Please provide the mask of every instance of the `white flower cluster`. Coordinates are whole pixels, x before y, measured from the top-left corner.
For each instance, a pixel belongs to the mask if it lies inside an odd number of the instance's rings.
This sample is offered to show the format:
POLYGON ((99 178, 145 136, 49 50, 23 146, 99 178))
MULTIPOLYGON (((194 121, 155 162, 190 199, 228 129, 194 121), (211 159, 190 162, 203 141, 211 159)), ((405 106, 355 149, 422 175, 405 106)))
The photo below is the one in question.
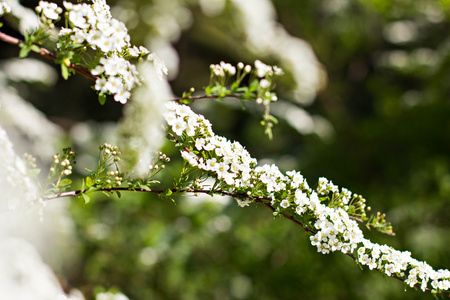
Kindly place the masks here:
POLYGON ((43 16, 48 19, 52 20, 56 20, 59 19, 59 15, 63 12, 62 8, 58 7, 56 3, 52 3, 45 1, 40 1, 38 6, 35 8, 36 12, 41 13, 42 11, 43 16))
POLYGON ((271 76, 275 75, 280 76, 284 74, 282 69, 276 66, 270 66, 265 64, 259 60, 256 60, 255 63, 256 73, 258 77, 262 78, 267 76, 271 76))
POLYGON ((381 245, 373 243, 368 240, 362 240, 363 246, 358 249, 358 260, 362 265, 366 265, 371 269, 377 269, 382 271, 389 276, 396 274, 398 274, 402 277, 408 276, 405 280, 406 284, 412 287, 418 284, 424 292, 429 287, 428 284, 431 283, 431 289, 445 291, 450 289, 450 271, 441 269, 436 271, 429 265, 425 262, 419 261, 411 257, 411 253, 407 251, 398 251, 386 245, 381 245))
POLYGON ((220 77, 226 77, 224 76, 228 73, 231 77, 232 76, 236 74, 236 68, 232 65, 230 63, 226 63, 222 61, 221 60, 220 64, 211 64, 210 67, 211 71, 213 72, 215 76, 220 77))
POLYGON ((308 199, 305 199, 308 204, 307 209, 311 210, 317 219, 314 226, 317 230, 316 234, 310 237, 311 244, 317 247, 317 251, 327 255, 329 252, 340 251, 344 253, 350 253, 357 249, 359 244, 364 237, 362 232, 355 221, 351 220, 347 212, 340 208, 337 209, 328 207, 321 203, 318 198, 316 193, 312 193, 308 199))
POLYGON ((203 170, 214 172, 218 178, 224 180, 226 184, 231 185, 237 188, 242 187, 246 187, 250 185, 251 173, 252 169, 256 164, 256 159, 252 158, 240 143, 236 142, 231 143, 223 137, 216 136, 212 131, 210 122, 202 116, 196 114, 188 107, 184 105, 179 105, 174 102, 170 102, 166 105, 169 110, 165 115, 166 121, 177 135, 182 135, 183 131, 188 136, 192 137, 197 134, 204 136, 195 140, 195 150, 200 151, 204 150, 213 154, 209 157, 199 158, 191 151, 182 151, 182 155, 191 165, 203 170))
POLYGON ((63 37, 69 37, 72 43, 79 44, 85 43, 94 50, 98 49, 104 53, 104 58, 100 59, 99 63, 91 72, 94 76, 99 76, 95 85, 95 89, 102 93, 108 93, 113 94, 116 101, 125 104, 129 98, 131 89, 140 83, 136 69, 124 56, 135 57, 143 56, 148 54, 149 50, 144 47, 131 46, 130 42, 130 38, 125 24, 119 21, 111 16, 110 9, 105 0, 93 0, 93 4, 90 5, 85 3, 75 5, 69 2, 63 2, 64 6, 68 12, 68 18, 73 28, 62 28, 59 34, 63 37))
POLYGON ((10 7, 7 3, 2 1, 1 3, 0 1, 0 16, 2 16, 3 15, 11 12, 11 8, 10 7))
POLYGON ((210 137, 214 136, 211 123, 204 116, 195 114, 188 106, 184 105, 179 105, 174 102, 169 102, 165 105, 168 109, 168 112, 164 114, 166 121, 171 127, 176 134, 180 136, 185 132, 188 136, 193 137, 196 133, 206 137, 210 137))
POLYGON ((324 178, 320 178, 317 190, 310 189, 307 182, 299 172, 291 171, 283 175, 275 165, 256 166, 256 161, 238 142, 230 142, 225 138, 215 135, 208 120, 202 116, 194 113, 189 107, 171 102, 168 106, 169 112, 164 116, 174 133, 183 138, 195 138, 195 144, 189 149, 184 148, 181 152, 182 156, 191 166, 214 173, 218 179, 226 183, 229 191, 245 191, 250 199, 238 201, 239 205, 245 206, 251 203, 251 196, 257 195, 272 199, 271 204, 276 210, 282 213, 288 213, 292 212, 300 217, 307 214, 310 219, 315 220, 311 232, 310 240, 312 245, 317 247, 318 252, 325 254, 336 251, 340 251, 347 254, 358 253, 357 259, 362 265, 366 265, 371 269, 377 269, 390 276, 394 275, 404 279, 411 287, 420 284, 423 290, 429 288, 428 284, 431 280, 431 288, 442 291, 450 290, 450 270, 434 270, 424 262, 420 262, 410 257, 410 253, 396 250, 385 245, 381 246, 365 239, 363 233, 355 220, 351 219, 348 212, 350 199, 358 199, 360 203, 360 208, 363 212, 365 200, 345 189, 340 190, 336 185, 324 178), (324 199, 330 192, 334 195, 333 200, 326 206, 324 199))

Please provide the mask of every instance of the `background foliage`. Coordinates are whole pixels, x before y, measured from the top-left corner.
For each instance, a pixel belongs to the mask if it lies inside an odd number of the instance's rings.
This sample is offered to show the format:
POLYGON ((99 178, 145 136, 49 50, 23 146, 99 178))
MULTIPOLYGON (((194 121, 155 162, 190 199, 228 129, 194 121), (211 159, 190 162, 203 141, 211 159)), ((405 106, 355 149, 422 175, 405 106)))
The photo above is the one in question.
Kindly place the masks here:
MULTIPOLYGON (((328 82, 312 103, 302 106, 306 111, 325 120, 325 134, 302 134, 279 114, 280 124, 274 128, 274 140, 269 142, 258 124, 260 114, 251 108, 243 111, 233 101, 217 102, 202 100, 194 104, 194 109, 211 120, 216 133, 239 141, 260 161, 277 163, 283 170, 300 169, 311 184, 321 176, 364 196, 373 209, 386 212, 398 236, 390 237, 367 233, 374 241, 391 245, 400 250, 410 250, 416 259, 425 260, 436 269, 450 267, 448 248, 450 241, 450 172, 450 107, 449 2, 444 0, 369 0, 318 0, 314 1, 272 0, 280 21, 290 34, 308 41, 327 72, 328 82)), ((404 288, 402 283, 356 267, 350 259, 338 253, 325 256, 316 252, 300 228, 281 218, 274 220, 269 210, 262 207, 239 208, 233 200, 180 197, 175 203, 162 201, 156 196, 125 192, 120 199, 99 195, 86 205, 75 199, 70 200, 70 211, 76 227, 77 246, 70 249, 76 258, 58 271, 67 288, 79 287, 88 298, 100 286, 117 288, 133 299, 426 299, 432 296, 404 288)), ((250 63, 257 59, 277 64, 275 57, 257 55, 257 49, 246 49, 244 32, 235 18, 237 13, 228 1, 223 12, 213 17, 204 14, 196 0, 167 1, 184 30, 170 39, 179 55, 179 73, 171 79, 173 92, 179 95, 192 86, 199 90, 208 83, 210 64, 221 61, 250 63), (182 26, 183 13, 191 15, 182 26)), ((66 139, 80 148, 79 126, 83 123, 95 128, 120 119, 122 106, 112 101, 101 107, 89 87, 92 83, 76 75, 68 81, 60 79, 54 87, 19 86, 28 100, 66 130, 66 139)), ((152 23, 165 1, 108 1, 116 15, 128 24, 133 44, 143 44, 153 37, 163 35, 152 23)), ((168 143, 163 149, 172 159, 168 174, 159 179, 169 186, 179 167, 178 155, 168 143)), ((292 86, 292 78, 287 74, 279 83, 279 99, 299 106, 286 91, 292 86)), ((0 51, 3 58, 17 56, 18 49, 2 44, 0 51)), ((91 143, 98 145, 110 141, 98 140, 91 134, 91 143)), ((37 5, 37 1, 27 1, 30 7, 37 5)), ((82 149, 96 156, 95 150, 82 149)))

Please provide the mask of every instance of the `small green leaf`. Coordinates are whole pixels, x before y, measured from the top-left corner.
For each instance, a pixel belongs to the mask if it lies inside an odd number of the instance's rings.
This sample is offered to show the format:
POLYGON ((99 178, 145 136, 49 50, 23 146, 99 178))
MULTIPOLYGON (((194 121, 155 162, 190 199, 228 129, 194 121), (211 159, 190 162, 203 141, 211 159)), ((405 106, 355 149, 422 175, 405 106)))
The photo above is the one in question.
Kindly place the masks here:
POLYGON ((146 185, 142 184, 140 184, 139 187, 140 188, 144 190, 151 191, 150 187, 146 185))
POLYGON ((29 46, 24 44, 20 44, 21 49, 19 53, 19 57, 22 58, 23 58, 27 57, 30 51, 30 50, 29 46))
POLYGON ((40 53, 40 48, 36 45, 31 45, 30 50, 37 53, 40 53))
POLYGON ((59 186, 66 186, 71 184, 72 182, 72 180, 66 178, 66 179, 61 180, 59 184, 59 186))
POLYGON ((92 177, 87 176, 89 177, 86 177, 86 187, 88 188, 92 186, 93 182, 91 178, 92 177))
POLYGON ((103 93, 99 93, 98 96, 98 100, 101 105, 104 105, 106 102, 106 95, 103 93))
POLYGON ((90 198, 87 194, 83 193, 81 195, 83 198, 85 202, 85 204, 89 203, 90 202, 90 198))
POLYGON ((68 67, 63 63, 61 65, 61 72, 62 76, 66 81, 69 77, 70 76, 68 67))
POLYGON ((165 196, 169 196, 173 194, 172 190, 170 189, 166 189, 163 191, 163 195, 165 196))
POLYGON ((117 193, 118 198, 121 198, 121 193, 119 191, 115 191, 116 195, 117 193))
POLYGON ((268 117, 269 121, 270 121, 275 124, 278 124, 278 119, 272 115, 269 115, 268 117))

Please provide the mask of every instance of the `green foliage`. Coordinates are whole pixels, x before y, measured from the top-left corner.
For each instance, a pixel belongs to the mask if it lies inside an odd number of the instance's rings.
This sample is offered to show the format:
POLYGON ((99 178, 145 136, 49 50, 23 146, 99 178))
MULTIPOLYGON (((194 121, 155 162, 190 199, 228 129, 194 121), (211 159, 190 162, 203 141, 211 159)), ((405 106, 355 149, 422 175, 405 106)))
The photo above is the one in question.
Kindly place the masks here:
POLYGON ((40 52, 40 48, 36 45, 38 44, 43 40, 48 37, 48 35, 45 31, 44 29, 40 28, 31 34, 30 35, 27 31, 24 36, 25 42, 18 45, 21 49, 20 48, 19 56, 20 58, 24 58, 28 56, 30 51, 32 51, 38 53, 40 52))
POLYGON ((73 151, 71 147, 63 148, 62 154, 55 154, 53 157, 53 161, 50 167, 49 172, 47 176, 46 184, 42 191, 43 196, 44 195, 61 193, 70 188, 72 181, 66 177, 72 174, 73 165, 77 163, 75 160, 77 153, 73 151))

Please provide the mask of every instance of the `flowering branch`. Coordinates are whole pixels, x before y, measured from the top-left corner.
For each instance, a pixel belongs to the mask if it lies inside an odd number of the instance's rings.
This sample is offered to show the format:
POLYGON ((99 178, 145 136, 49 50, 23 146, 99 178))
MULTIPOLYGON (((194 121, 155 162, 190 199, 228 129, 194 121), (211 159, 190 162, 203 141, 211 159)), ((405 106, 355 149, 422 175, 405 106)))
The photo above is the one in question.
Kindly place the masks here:
POLYGON ((167 123, 177 137, 173 139, 185 160, 185 173, 189 175, 189 167, 200 172, 198 176, 185 177, 183 181, 194 189, 201 185, 201 180, 205 175, 217 179, 211 191, 224 190, 231 194, 246 195, 239 199, 235 197, 240 206, 247 206, 253 202, 262 203, 272 209, 274 215, 281 215, 301 225, 310 236, 311 244, 317 247, 317 251, 326 254, 339 251, 351 257, 359 264, 373 270, 377 270, 385 275, 399 279, 411 287, 420 287, 424 291, 430 291, 434 294, 441 294, 447 296, 450 288, 450 270, 435 270, 427 264, 411 257, 411 253, 398 251, 386 245, 379 245, 366 239, 355 221, 366 220, 378 230, 392 234, 392 228, 384 219, 384 215, 379 214, 375 217, 367 218, 365 199, 345 189, 340 189, 330 181, 320 177, 318 186, 315 190, 311 189, 306 181, 299 172, 293 171, 282 174, 275 165, 255 166, 258 164, 238 142, 231 142, 222 137, 215 135, 208 120, 192 111, 186 106, 168 102, 169 112, 165 115, 167 123))
POLYGON ((32 51, 52 60, 61 66, 61 74, 65 80, 73 73, 77 72, 95 81, 95 89, 98 93, 100 103, 104 104, 106 100, 106 95, 114 95, 114 100, 123 104, 130 98, 132 89, 141 83, 135 66, 131 63, 132 59, 154 59, 154 55, 149 55, 149 50, 142 46, 138 47, 131 45, 127 28, 123 23, 112 17, 109 8, 105 0, 95 0, 90 5, 83 3, 75 4, 64 1, 63 4, 66 11, 63 15, 67 28, 60 28, 56 41, 56 51, 54 52, 40 46, 43 42, 51 40, 51 30, 55 28, 55 24, 59 19, 63 9, 56 4, 41 0, 35 9, 40 18, 39 28, 30 33, 26 31, 23 41, 5 34, 1 33, 0 40, 21 47, 19 57, 24 58, 32 51), (87 53, 89 49, 94 50, 96 55, 92 56, 87 53))
MULTIPOLYGON (((150 193, 161 195, 168 192, 168 190, 173 194, 178 193, 208 194, 209 195, 214 194, 230 196, 236 199, 243 199, 249 198, 248 195, 238 194, 220 190, 213 191, 208 189, 183 189, 179 190, 175 188, 170 189, 153 189, 141 188, 115 187, 109 188, 101 188, 96 191, 98 191, 111 193, 117 191, 130 191, 150 193)), ((76 197, 88 190, 85 189, 83 190, 78 190, 59 193, 60 194, 47 195, 43 197, 44 200, 48 200, 65 197, 76 197)), ((281 213, 282 216, 300 226, 304 229, 306 233, 313 235, 317 234, 317 231, 311 229, 291 216, 285 213, 281 213)), ((269 203, 267 198, 260 196, 251 199, 256 203, 259 203, 270 209, 272 212, 276 212, 276 208, 269 203)), ((358 257, 350 252, 343 253, 350 257, 354 261, 359 264, 358 257)), ((390 274, 389 276, 403 282, 405 280, 396 274, 390 274)), ((442 292, 438 292, 437 295, 450 298, 450 294, 442 292)), ((383 273, 383 268, 374 268, 377 272, 383 273)), ((420 287, 420 283, 416 283, 414 287, 420 287)), ((426 288, 425 291, 433 291, 429 288, 426 288)), ((362 220, 357 220, 362 222, 362 220)))
MULTIPOLYGON (((69 61, 67 63, 67 67, 89 79, 96 81, 98 78, 98 76, 93 75, 89 70, 81 66, 77 65, 69 61)), ((10 44, 15 45, 20 47, 26 45, 25 41, 19 39, 6 34, 0 31, 0 40, 10 44)), ((37 47, 35 52, 48 59, 54 61, 57 59, 57 55, 49 50, 41 46, 35 45, 37 47)))

